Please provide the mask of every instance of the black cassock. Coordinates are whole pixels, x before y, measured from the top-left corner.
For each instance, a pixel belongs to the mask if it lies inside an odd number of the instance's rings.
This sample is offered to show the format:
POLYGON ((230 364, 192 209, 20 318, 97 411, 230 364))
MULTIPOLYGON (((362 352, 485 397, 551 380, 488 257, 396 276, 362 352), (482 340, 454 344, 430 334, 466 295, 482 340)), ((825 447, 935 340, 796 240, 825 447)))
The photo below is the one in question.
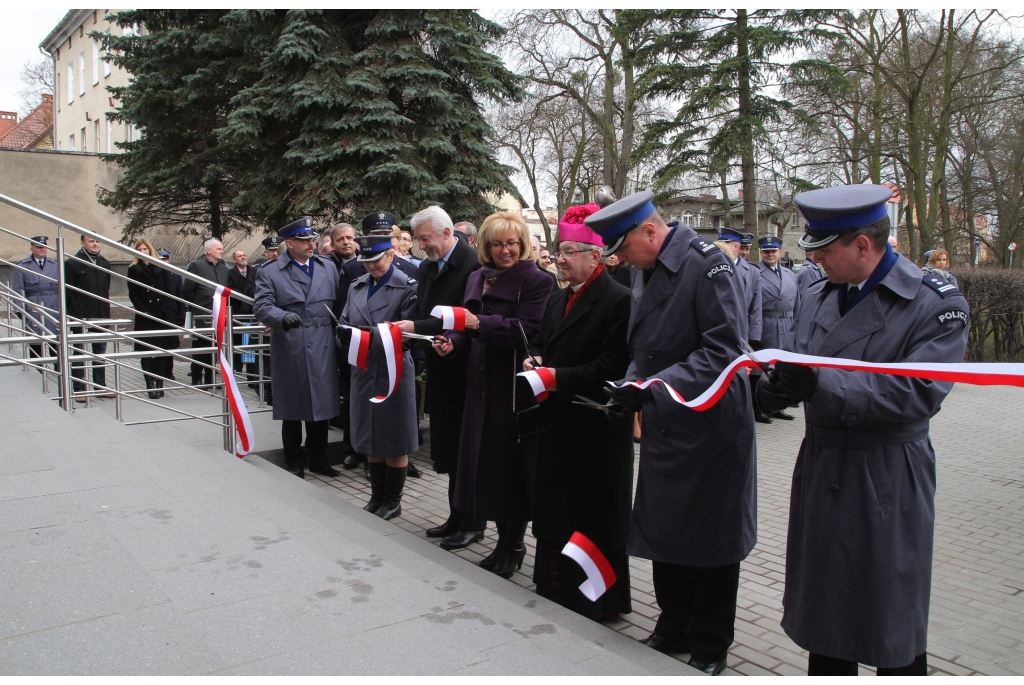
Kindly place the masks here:
POLYGON ((550 297, 534 353, 542 356, 541 365, 556 370, 557 387, 542 404, 537 466, 537 484, 533 532, 537 539, 537 555, 534 577, 538 593, 588 617, 596 618, 630 612, 627 542, 631 510, 634 454, 632 437, 633 414, 621 419, 610 418, 602 412, 572 404, 578 393, 603 404, 607 399, 601 389, 607 381, 623 379, 630 359, 626 338, 630 306, 630 292, 603 272, 588 286, 567 315, 563 316, 572 288, 561 289, 550 297), (618 580, 597 602, 590 602, 577 587, 587 578, 576 563, 560 554, 562 548, 576 530, 589 537, 610 561, 618 580))

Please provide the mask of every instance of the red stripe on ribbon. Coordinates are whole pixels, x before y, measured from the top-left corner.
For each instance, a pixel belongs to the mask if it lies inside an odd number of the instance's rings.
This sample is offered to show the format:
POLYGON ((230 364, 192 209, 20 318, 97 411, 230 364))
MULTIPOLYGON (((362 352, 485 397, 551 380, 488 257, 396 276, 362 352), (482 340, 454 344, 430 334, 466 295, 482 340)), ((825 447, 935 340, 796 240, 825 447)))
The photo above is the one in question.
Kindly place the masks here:
POLYGON ((611 587, 617 580, 616 575, 610 564, 605 556, 600 550, 587 536, 577 530, 571 537, 569 542, 579 547, 594 563, 600 572, 605 584, 606 589, 611 587))
POLYGON ((212 312, 215 325, 215 335, 220 371, 225 383, 226 395, 239 439, 235 447, 235 453, 238 458, 242 458, 252 450, 255 444, 253 427, 229 360, 226 353, 222 348, 224 343, 229 299, 232 292, 230 288, 218 286, 215 291, 212 304, 212 312))
POLYGON ((390 323, 380 323, 378 325, 384 347, 389 376, 389 387, 387 395, 374 397, 369 400, 375 403, 383 402, 391 396, 400 381, 403 369, 403 353, 401 329, 398 325, 390 323))
POLYGON ((348 362, 353 365, 363 370, 367 370, 367 361, 371 340, 371 333, 355 327, 347 327, 351 332, 348 355, 348 362))

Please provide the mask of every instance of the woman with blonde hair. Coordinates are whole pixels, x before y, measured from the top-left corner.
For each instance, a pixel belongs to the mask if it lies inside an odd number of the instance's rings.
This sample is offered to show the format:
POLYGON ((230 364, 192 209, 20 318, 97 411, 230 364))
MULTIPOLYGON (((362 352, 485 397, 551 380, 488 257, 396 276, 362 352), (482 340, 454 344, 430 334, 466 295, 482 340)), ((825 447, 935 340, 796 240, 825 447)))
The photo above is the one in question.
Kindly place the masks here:
POLYGON ((455 509, 477 519, 497 522, 498 542, 491 554, 479 566, 509 579, 525 558, 524 534, 533 515, 536 471, 536 436, 523 415, 517 422, 517 414, 537 404, 526 382, 515 382, 526 354, 524 335, 531 345, 536 339, 552 288, 551 277, 532 261, 532 248, 526 223, 517 213, 499 212, 486 217, 479 230, 476 247, 482 268, 469 275, 464 300, 466 319, 464 331, 446 332, 434 346, 440 356, 468 356, 467 392, 460 442, 454 501, 455 509))
MULTIPOLYGON (((127 271, 129 298, 136 311, 134 327, 135 331, 165 330, 171 328, 166 322, 173 322, 177 317, 177 302, 166 295, 171 291, 171 280, 169 271, 157 265, 160 259, 152 244, 146 238, 139 238, 134 245, 134 249, 152 257, 152 259, 136 258, 127 271)), ((169 356, 144 357, 140 361, 144 375, 149 398, 156 399, 163 397, 163 380, 171 377, 173 358, 169 356)), ((166 350, 179 347, 179 337, 175 334, 140 338, 135 344, 135 351, 149 351, 155 347, 166 350)))
POLYGON ((939 276, 956 287, 958 286, 955 276, 949 271, 950 263, 949 253, 944 249, 940 248, 930 252, 927 256, 927 264, 922 269, 923 274, 934 274, 939 276))

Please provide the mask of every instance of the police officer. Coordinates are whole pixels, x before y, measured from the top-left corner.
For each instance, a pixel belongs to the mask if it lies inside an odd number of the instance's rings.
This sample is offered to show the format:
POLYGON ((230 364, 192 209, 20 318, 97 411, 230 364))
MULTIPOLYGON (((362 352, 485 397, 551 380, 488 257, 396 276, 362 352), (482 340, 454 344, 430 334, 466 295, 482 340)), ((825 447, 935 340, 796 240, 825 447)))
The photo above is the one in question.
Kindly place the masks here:
MULTIPOLYGON (((762 345, 767 348, 795 351, 795 313, 799 300, 799 292, 796 275, 789 269, 780 264, 781 237, 767 236, 758 240, 761 261, 759 266, 762 301, 762 345)), ((770 414, 771 418, 794 420, 793 416, 781 409, 770 414)))
MULTIPOLYGON (((373 403, 370 398, 387 396, 389 387, 388 359, 376 324, 406 320, 416 311, 417 281, 408 277, 399 268, 389 235, 359 236, 359 260, 368 270, 353 283, 341 319, 343 324, 371 329, 371 341, 365 370, 352 366, 350 382, 351 442, 356 452, 367 455, 372 495, 364 509, 386 520, 401 515, 401 500, 407 473, 408 455, 418 449, 418 428, 414 365, 409 350, 401 350, 402 368, 397 387, 384 401, 373 403)), ((339 344, 346 350, 352 329, 338 328, 339 344)))
MULTIPOLYGON (((58 273, 58 263, 47 256, 48 237, 43 235, 31 238, 30 255, 18 262, 14 270, 12 289, 33 303, 38 304, 49 309, 48 316, 39 308, 24 306, 27 315, 23 316, 27 329, 37 335, 56 334, 55 317, 59 306, 58 273)), ((30 357, 43 357, 43 345, 39 343, 29 344, 30 357)), ((51 344, 47 343, 47 357, 56 351, 51 344)))
MULTIPOLYGON (((691 653, 690 665, 712 675, 722 672, 733 637, 740 564, 756 542, 756 477, 754 427, 747 379, 735 377, 716 406, 698 413, 676 403, 661 384, 642 390, 628 387, 611 390, 613 402, 631 410, 643 410, 641 454, 627 553, 653 561, 653 583, 661 614, 653 634, 642 642, 658 651, 691 653)), ((627 378, 660 378, 685 397, 697 397, 740 352, 740 341, 747 338, 747 312, 734 258, 700 237, 684 223, 670 229, 652 204, 653 194, 647 191, 625 197, 585 219, 585 224, 600 234, 605 244, 604 255, 616 253, 634 265, 628 338, 632 356, 627 378)))
POLYGON ((740 241, 739 242, 738 257, 752 264, 749 259, 754 237, 752 233, 743 233, 740 241))
MULTIPOLYGON (((798 645, 809 651, 809 674, 857 675, 859 663, 877 666, 879 674, 927 675, 926 653, 936 486, 935 457, 929 438, 929 422, 952 387, 952 383, 779 363, 774 375, 763 377, 757 389, 764 405, 778 408, 805 402, 806 432, 794 469, 787 548, 783 628, 798 645)), ((829 276, 802 294, 796 322, 796 352, 884 363, 909 362, 962 362, 967 343, 968 306, 960 291, 937 276, 924 276, 912 262, 894 252, 887 242, 890 224, 885 208, 892 191, 881 185, 853 185, 803 192, 793 200, 808 220, 801 247, 811 249, 829 276)))
POLYGON ((822 267, 813 261, 813 250, 806 249, 805 252, 805 259, 802 263, 797 275, 798 289, 803 292, 812 285, 817 282, 826 278, 826 275, 822 267))
MULTIPOLYGON (((368 272, 363 261, 356 259, 345 263, 341 270, 337 301, 334 310, 339 317, 344 310, 351 284, 368 272)), ((395 215, 385 210, 366 215, 361 223, 363 235, 384 235, 393 236, 393 227, 397 221, 395 215)), ((351 470, 366 460, 366 456, 354 450, 345 457, 342 463, 343 468, 351 470)), ((418 276, 418 269, 408 261, 398 260, 394 262, 395 268, 403 272, 407 277, 416 280, 418 276)), ((419 478, 421 473, 410 460, 407 469, 408 477, 419 478)), ((346 432, 346 437, 350 440, 352 408, 348 406, 350 428, 346 432)), ((369 479, 369 470, 366 475, 369 479)))
POLYGON ((332 320, 328 309, 335 303, 338 278, 333 262, 328 258, 314 254, 315 240, 310 218, 304 217, 280 229, 277 234, 285 241, 286 250, 279 258, 260 267, 257 276, 254 310, 257 320, 270 327, 272 348, 271 373, 276 395, 272 418, 282 421, 282 441, 288 470, 303 479, 307 456, 310 471, 327 476, 340 475, 327 461, 328 422, 338 411, 337 365, 332 320), (305 452, 302 445, 302 422, 306 428, 305 452))
MULTIPOLYGON (((759 270, 741 256, 742 244, 748 235, 729 228, 720 228, 719 241, 727 243, 732 250, 731 256, 736 267, 736 274, 741 283, 744 303, 747 315, 748 331, 748 344, 754 349, 761 349, 762 323, 762 307, 759 270)), ((758 406, 753 391, 757 381, 756 373, 752 373, 748 378, 751 385, 751 396, 755 421, 769 424, 773 422, 758 406)))
MULTIPOLYGON (((251 297, 255 297, 256 280, 260 267, 277 259, 281 241, 279 237, 275 235, 266 237, 261 243, 264 248, 264 253, 249 266, 245 290, 245 294, 251 297)), ((268 405, 273 406, 272 380, 263 380, 262 389, 264 400, 268 405)), ((264 377, 268 374, 271 368, 271 354, 269 350, 261 351, 262 366, 264 377)), ((261 343, 265 339, 260 337, 261 343)))

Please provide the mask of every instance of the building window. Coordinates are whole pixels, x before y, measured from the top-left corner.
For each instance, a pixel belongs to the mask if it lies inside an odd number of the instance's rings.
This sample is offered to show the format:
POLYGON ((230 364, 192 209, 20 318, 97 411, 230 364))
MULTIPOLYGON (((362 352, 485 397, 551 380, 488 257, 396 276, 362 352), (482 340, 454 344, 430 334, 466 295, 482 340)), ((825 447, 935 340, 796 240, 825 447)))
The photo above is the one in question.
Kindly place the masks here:
POLYGON ((86 71, 85 52, 81 52, 79 56, 79 78, 80 76, 79 95, 85 95, 86 71))
MULTIPOLYGON (((104 60, 103 67, 104 77, 109 77, 111 73, 111 64, 109 60, 104 60)), ((110 28, 107 28, 105 32, 108 35, 110 35, 110 28)))
POLYGON ((80 129, 81 151, 86 153, 87 149, 87 132, 85 127, 80 129))
POLYGON ((75 136, 76 135, 72 134, 69 137, 69 150, 71 151, 75 151, 76 147, 75 146, 75 136))
POLYGON ((94 122, 94 130, 95 134, 94 145, 94 150, 98 153, 101 149, 101 124, 99 120, 94 122))
POLYGON ((67 72, 67 101, 69 105, 73 103, 75 96, 74 83, 75 73, 73 64, 69 64, 67 72))
POLYGON ((694 221, 694 216, 691 212, 687 211, 683 213, 682 219, 682 223, 691 227, 692 228, 696 228, 694 221))
POLYGON ((112 121, 108 120, 107 123, 107 153, 112 154, 114 150, 113 143, 113 126, 112 121))
POLYGON ((92 43, 92 72, 93 78, 92 82, 94 86, 99 83, 99 45, 97 41, 93 40, 92 43))

